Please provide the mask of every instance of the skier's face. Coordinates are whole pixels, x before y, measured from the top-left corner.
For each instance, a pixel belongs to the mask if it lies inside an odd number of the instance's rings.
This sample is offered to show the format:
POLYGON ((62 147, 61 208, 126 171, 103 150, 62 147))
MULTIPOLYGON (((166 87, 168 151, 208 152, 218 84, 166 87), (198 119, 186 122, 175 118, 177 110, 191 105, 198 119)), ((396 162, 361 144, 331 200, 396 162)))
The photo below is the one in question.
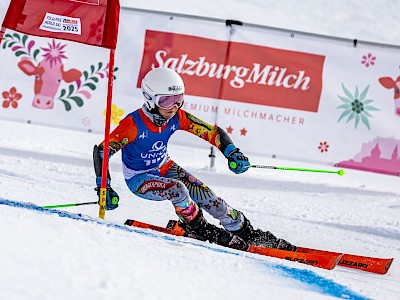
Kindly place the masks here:
POLYGON ((166 109, 159 107, 158 108, 159 113, 164 117, 168 119, 172 118, 175 115, 179 108, 178 105, 174 105, 172 108, 166 109))

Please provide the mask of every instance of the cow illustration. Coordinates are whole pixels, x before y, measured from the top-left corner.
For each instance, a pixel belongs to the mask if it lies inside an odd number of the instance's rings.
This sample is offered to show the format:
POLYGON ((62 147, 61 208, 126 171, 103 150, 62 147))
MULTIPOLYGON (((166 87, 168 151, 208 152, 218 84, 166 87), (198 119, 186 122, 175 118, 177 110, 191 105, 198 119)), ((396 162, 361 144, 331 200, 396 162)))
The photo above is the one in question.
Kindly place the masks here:
POLYGON ((64 54, 63 49, 65 45, 58 44, 53 40, 52 44, 49 43, 49 48, 41 48, 45 53, 42 61, 35 65, 30 58, 24 58, 18 63, 18 67, 27 75, 35 77, 34 88, 34 92, 33 107, 40 109, 52 109, 54 106, 54 98, 59 88, 62 81, 69 83, 76 81, 81 77, 82 73, 78 70, 73 68, 68 70, 64 70, 64 66, 62 59, 67 58, 64 54))
POLYGON ((380 81, 381 85, 388 89, 392 89, 394 90, 394 94, 395 110, 396 115, 400 116, 400 76, 395 80, 390 77, 383 77, 379 78, 379 83, 380 81))

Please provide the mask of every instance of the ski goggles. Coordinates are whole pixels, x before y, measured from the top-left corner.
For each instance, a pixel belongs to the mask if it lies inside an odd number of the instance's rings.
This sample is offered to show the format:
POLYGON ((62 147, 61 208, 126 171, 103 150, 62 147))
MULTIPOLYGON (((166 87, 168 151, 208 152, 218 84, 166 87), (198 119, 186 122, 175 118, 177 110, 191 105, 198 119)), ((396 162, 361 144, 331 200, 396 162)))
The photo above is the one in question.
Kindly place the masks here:
POLYGON ((184 101, 184 94, 180 94, 176 95, 156 95, 155 100, 156 105, 164 109, 170 109, 175 105, 177 105, 179 107, 181 107, 184 101))

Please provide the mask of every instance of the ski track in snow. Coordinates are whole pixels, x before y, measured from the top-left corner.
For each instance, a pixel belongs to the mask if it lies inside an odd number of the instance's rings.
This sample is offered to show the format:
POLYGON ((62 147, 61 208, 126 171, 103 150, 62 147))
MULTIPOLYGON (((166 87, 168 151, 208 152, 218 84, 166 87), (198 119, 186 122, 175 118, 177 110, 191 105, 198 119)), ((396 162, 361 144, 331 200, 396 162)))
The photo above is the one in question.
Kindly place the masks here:
MULTIPOLYGON (((284 278, 288 278, 291 280, 300 281, 303 285, 308 286, 312 290, 318 291, 324 294, 336 297, 351 299, 364 299, 366 298, 351 291, 346 287, 338 284, 333 281, 320 276, 311 270, 299 269, 281 264, 274 264, 266 261, 260 256, 241 252, 205 243, 194 241, 190 239, 180 238, 162 234, 149 230, 129 227, 97 220, 90 217, 78 214, 74 214, 63 211, 52 209, 47 210, 33 204, 12 201, 4 199, 0 199, 0 205, 5 205, 17 208, 28 209, 46 214, 55 214, 62 218, 66 218, 91 223, 96 225, 100 225, 117 230, 121 230, 131 232, 164 240, 168 242, 174 242, 197 246, 215 252, 242 256, 246 258, 255 260, 266 268, 265 272, 273 272, 274 274, 284 278)), ((171 246, 177 246, 173 244, 171 246)))

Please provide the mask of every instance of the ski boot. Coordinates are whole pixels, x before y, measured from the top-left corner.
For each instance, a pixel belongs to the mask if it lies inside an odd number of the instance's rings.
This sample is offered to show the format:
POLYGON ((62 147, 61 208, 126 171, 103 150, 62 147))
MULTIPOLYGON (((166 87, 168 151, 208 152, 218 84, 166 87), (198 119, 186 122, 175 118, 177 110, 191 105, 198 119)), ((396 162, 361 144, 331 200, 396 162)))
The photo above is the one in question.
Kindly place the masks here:
POLYGON ((208 241, 211 243, 215 243, 219 245, 239 250, 247 251, 249 245, 241 238, 235 235, 230 232, 216 226, 207 222, 207 221, 203 216, 202 210, 200 210, 196 218, 189 222, 179 222, 179 226, 184 229, 186 233, 185 235, 189 237, 203 241, 208 241))
POLYGON ((256 246, 260 246, 270 248, 274 248, 282 250, 293 251, 297 251, 297 247, 291 244, 285 240, 275 237, 271 232, 267 231, 266 232, 259 229, 255 230, 248 219, 244 217, 245 221, 243 227, 239 230, 230 232, 233 234, 238 236, 243 239, 247 243, 256 246))

